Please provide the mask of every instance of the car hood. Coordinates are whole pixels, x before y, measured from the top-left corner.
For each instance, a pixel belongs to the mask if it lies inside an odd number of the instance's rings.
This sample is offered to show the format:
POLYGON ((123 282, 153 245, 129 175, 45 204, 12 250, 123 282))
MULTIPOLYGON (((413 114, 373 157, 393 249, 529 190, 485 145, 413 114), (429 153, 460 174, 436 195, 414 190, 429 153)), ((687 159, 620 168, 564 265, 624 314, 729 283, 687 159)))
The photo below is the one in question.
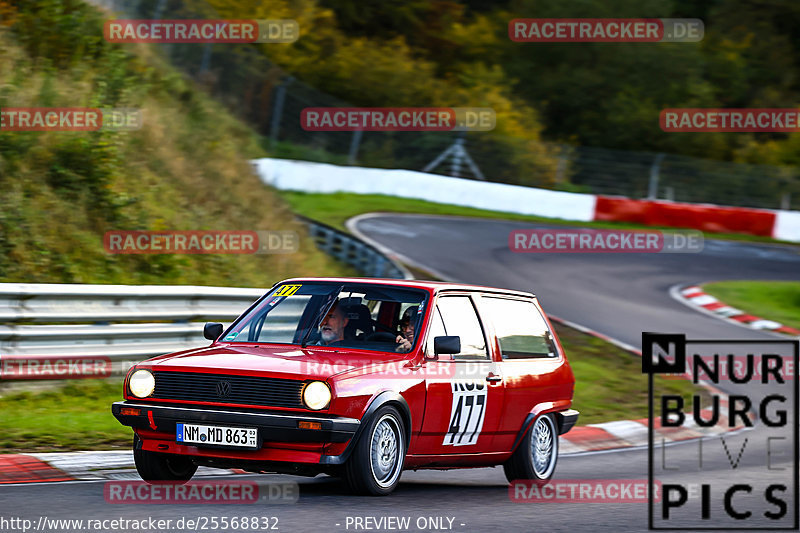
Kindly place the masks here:
POLYGON ((293 379, 315 379, 324 380, 336 374, 376 364, 401 361, 407 358, 409 354, 398 354, 378 352, 345 351, 310 347, 303 349, 296 346, 246 345, 225 344, 159 356, 137 365, 138 368, 149 368, 155 371, 175 371, 221 373, 256 375, 293 379))

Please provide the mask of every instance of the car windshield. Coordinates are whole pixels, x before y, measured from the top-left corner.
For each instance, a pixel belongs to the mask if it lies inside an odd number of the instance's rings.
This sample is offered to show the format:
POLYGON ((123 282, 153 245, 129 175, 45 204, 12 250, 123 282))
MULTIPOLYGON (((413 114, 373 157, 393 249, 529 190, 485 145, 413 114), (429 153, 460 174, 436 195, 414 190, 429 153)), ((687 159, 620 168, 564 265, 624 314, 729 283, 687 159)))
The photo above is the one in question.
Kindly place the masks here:
POLYGON ((244 343, 268 343, 353 348, 392 352, 408 352, 416 345, 417 333, 426 306, 427 292, 423 290, 399 288, 387 285, 346 284, 331 282, 279 284, 252 309, 235 323, 223 338, 223 342, 244 343))

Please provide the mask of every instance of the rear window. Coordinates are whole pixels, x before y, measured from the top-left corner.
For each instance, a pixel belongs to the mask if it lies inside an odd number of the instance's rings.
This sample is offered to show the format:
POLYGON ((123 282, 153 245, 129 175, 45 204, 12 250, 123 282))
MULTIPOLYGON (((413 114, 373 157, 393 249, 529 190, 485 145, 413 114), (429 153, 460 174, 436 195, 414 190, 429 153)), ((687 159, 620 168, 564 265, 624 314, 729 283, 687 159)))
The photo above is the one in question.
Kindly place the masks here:
POLYGON ((544 319, 536 306, 529 301, 483 296, 481 308, 487 313, 493 325, 498 338, 503 359, 521 359, 557 357, 557 352, 551 334, 544 319))

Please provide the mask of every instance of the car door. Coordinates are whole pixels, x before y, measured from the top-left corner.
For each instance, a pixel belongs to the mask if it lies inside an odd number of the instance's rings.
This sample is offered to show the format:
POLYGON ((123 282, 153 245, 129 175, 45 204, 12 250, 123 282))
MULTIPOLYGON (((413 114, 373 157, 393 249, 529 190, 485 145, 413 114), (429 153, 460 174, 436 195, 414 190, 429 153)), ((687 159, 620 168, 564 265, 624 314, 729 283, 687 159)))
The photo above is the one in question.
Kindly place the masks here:
POLYGON ((553 378, 554 373, 565 361, 559 353, 551 332, 538 306, 530 299, 515 298, 510 296, 483 294, 478 302, 482 317, 490 326, 495 336, 501 356, 497 365, 504 378, 505 388, 504 395, 505 407, 500 418, 496 441, 501 449, 510 450, 528 414, 537 406, 546 406, 555 399, 563 397, 563 384, 553 378))
POLYGON ((425 351, 428 357, 433 356, 434 337, 445 335, 458 335, 461 340, 461 353, 452 355, 440 355, 438 359, 425 361, 426 391, 425 412, 422 431, 415 453, 440 455, 447 454, 478 453, 496 451, 494 436, 498 426, 503 404, 503 382, 492 360, 487 334, 476 311, 472 297, 468 294, 454 294, 439 297, 432 315, 432 324, 426 337, 425 351))

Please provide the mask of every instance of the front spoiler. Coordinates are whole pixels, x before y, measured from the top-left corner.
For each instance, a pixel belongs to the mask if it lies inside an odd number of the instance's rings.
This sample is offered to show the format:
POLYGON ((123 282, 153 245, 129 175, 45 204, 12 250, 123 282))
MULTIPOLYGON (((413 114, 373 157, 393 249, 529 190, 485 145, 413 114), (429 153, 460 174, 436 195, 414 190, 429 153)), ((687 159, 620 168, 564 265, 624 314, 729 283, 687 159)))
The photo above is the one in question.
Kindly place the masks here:
POLYGON ((345 417, 301 415, 283 413, 238 411, 217 408, 175 407, 166 405, 142 403, 124 401, 112 403, 112 413, 121 424, 135 428, 175 434, 177 422, 216 424, 259 428, 259 442, 307 442, 340 443, 350 441, 361 425, 359 420, 345 417), (321 429, 315 430, 298 428, 299 422, 313 422, 321 424, 321 429), (140 415, 124 415, 120 412, 123 407, 140 409, 140 415))

